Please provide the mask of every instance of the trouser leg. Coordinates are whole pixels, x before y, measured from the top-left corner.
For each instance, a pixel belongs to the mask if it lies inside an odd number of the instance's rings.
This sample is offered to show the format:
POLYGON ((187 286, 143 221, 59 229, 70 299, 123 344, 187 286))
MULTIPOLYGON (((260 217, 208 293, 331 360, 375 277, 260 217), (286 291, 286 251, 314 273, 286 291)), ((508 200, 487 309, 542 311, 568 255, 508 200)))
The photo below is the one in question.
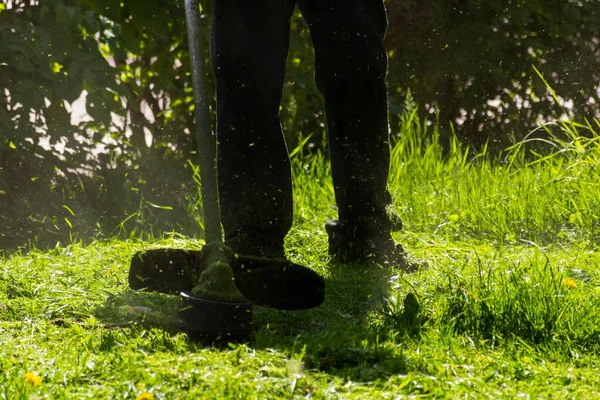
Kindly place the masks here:
POLYGON ((387 24, 383 0, 301 0, 300 6, 310 28, 316 55, 315 73, 318 86, 325 97, 328 128, 328 135, 335 193, 341 225, 349 227, 356 236, 371 235, 375 232, 390 232, 391 224, 385 209, 391 201, 387 186, 390 157, 386 86, 387 56, 383 42, 387 24))
POLYGON ((293 210, 290 162, 279 119, 279 112, 289 40, 289 24, 295 0, 213 0, 213 26, 211 55, 216 76, 217 104, 218 175, 222 222, 225 233, 225 242, 238 252, 268 255, 283 255, 283 239, 291 227, 293 210))

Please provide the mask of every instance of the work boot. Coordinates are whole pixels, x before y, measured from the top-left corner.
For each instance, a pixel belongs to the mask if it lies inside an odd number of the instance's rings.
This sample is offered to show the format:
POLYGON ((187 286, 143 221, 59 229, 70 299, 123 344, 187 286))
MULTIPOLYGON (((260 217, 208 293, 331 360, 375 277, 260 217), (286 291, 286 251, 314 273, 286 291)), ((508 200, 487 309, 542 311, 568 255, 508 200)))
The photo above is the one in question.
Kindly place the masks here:
POLYGON ((391 266, 398 267, 402 269, 409 269, 408 263, 406 259, 407 255, 402 245, 395 243, 390 232, 384 232, 380 230, 354 229, 346 228, 337 218, 329 221, 324 225, 329 239, 329 255, 344 263, 377 264, 384 266, 391 266))

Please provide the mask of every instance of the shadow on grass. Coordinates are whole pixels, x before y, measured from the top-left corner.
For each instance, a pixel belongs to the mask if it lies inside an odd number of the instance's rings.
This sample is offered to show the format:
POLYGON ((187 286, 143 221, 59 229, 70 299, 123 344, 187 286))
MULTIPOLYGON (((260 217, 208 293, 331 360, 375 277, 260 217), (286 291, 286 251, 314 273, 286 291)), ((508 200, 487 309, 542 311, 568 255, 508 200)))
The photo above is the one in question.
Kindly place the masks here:
POLYGON ((389 345, 381 311, 387 298, 393 271, 389 269, 342 264, 332 261, 329 265, 329 275, 326 279, 326 300, 320 307, 310 310, 291 312, 263 309, 256 313, 256 330, 253 344, 253 348, 263 350, 275 348, 283 352, 292 359, 302 358, 305 369, 337 375, 352 380, 369 381, 395 374, 403 374, 407 373, 405 360, 394 347, 389 345))

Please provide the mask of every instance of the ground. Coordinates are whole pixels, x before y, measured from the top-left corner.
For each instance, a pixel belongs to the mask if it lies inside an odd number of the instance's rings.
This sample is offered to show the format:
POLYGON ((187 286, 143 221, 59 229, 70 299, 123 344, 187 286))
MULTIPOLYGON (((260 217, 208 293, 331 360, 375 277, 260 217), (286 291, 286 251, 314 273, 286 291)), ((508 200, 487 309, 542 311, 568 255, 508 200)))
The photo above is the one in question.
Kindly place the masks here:
POLYGON ((200 399, 225 398, 591 398, 600 397, 600 280, 598 244, 600 203, 597 164, 600 147, 595 133, 590 140, 575 135, 555 142, 558 150, 541 156, 516 147, 496 158, 484 153, 474 156, 458 147, 445 157, 435 144, 422 143, 416 127, 394 146, 389 184, 405 229, 394 236, 412 255, 428 264, 411 275, 400 270, 338 264, 327 257, 327 238, 322 223, 335 214, 329 172, 322 155, 294 155, 296 220, 285 245, 288 257, 323 274, 327 283, 325 304, 313 310, 286 312, 255 307, 254 331, 248 343, 208 346, 194 342, 171 325, 177 305, 177 297, 133 292, 126 286, 129 260, 136 251, 154 247, 201 248, 203 241, 174 233, 153 239, 104 239, 85 244, 77 241, 48 250, 29 248, 0 254, 0 395, 7 399, 52 398, 200 399))

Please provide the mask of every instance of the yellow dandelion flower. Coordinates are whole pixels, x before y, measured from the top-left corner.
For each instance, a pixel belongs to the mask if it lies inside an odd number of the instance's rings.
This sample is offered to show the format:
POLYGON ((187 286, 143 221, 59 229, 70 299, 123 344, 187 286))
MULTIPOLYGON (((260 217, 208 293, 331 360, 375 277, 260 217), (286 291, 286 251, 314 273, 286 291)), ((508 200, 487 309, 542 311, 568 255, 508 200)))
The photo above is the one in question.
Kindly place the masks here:
POLYGON ((137 400, 154 400, 154 395, 151 393, 147 392, 143 392, 138 396, 137 400))
POLYGON ((39 384, 42 380, 42 377, 38 376, 35 372, 30 372, 32 371, 25 373, 25 382, 33 387, 34 387, 39 384))
POLYGON ((562 280, 563 285, 571 289, 576 287, 577 286, 577 282, 574 279, 570 278, 566 278, 562 280))

